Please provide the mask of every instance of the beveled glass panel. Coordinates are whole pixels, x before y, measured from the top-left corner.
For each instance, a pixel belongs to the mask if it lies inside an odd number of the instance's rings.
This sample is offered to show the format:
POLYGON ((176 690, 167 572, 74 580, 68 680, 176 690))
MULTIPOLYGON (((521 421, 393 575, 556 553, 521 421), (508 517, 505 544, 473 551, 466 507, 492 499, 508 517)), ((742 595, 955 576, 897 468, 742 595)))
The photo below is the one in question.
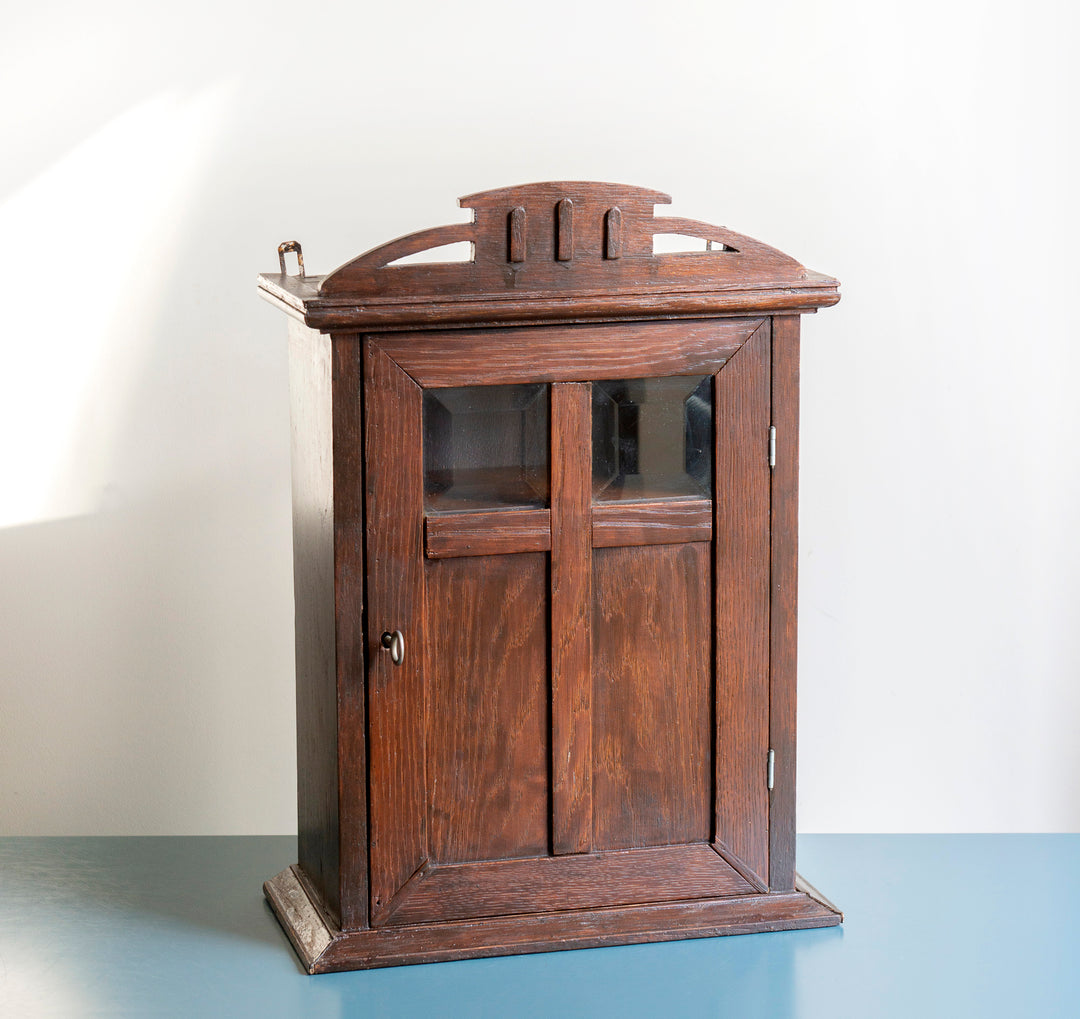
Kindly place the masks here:
POLYGON ((668 377, 594 382, 592 387, 593 427, 593 499, 598 500, 644 500, 711 496, 712 475, 713 401, 711 376, 676 376, 668 377))
POLYGON ((423 404, 425 509, 435 512, 482 510, 511 506, 540 507, 548 505, 548 385, 538 384, 522 385, 480 386, 424 390, 423 404))

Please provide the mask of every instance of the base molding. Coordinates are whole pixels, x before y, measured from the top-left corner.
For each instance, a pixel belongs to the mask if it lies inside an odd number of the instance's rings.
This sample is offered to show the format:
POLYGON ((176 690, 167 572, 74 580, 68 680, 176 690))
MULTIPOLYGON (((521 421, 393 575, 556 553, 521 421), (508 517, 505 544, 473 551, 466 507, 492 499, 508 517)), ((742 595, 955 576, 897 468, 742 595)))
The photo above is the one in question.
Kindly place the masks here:
POLYGON ((342 931, 332 926, 312 899, 295 864, 264 883, 265 896, 309 974, 483 957, 830 926, 842 923, 843 915, 800 876, 795 891, 660 903, 342 931))

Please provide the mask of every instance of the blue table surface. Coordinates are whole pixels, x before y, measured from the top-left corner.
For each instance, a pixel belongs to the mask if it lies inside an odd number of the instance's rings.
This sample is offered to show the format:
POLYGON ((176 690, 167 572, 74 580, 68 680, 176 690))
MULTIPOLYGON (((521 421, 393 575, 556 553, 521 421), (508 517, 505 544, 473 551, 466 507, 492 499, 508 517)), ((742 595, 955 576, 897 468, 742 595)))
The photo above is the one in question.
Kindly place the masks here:
POLYGON ((0 838, 0 1016, 499 1016, 680 1016, 1023 1017, 1080 1016, 1080 835, 808 835, 798 838, 799 870, 846 912, 844 927, 454 962, 308 977, 261 895, 261 882, 295 860, 295 837, 0 838))

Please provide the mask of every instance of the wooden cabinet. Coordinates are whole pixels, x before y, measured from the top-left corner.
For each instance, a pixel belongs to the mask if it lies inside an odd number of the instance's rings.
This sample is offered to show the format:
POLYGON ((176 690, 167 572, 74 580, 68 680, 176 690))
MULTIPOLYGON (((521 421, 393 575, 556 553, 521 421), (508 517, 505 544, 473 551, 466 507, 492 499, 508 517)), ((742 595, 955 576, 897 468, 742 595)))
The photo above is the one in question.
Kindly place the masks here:
POLYGON ((475 221, 427 230, 377 248, 322 278, 285 273, 259 277, 262 293, 290 314, 293 447, 300 861, 264 886, 273 908, 311 972, 466 957, 836 924, 840 913, 797 877, 794 870, 795 624, 799 315, 838 301, 837 284, 757 241, 700 222, 652 215, 664 194, 616 185, 566 182, 520 186, 465 198, 475 221), (462 240, 473 244, 470 262, 400 263, 405 256, 462 240), (702 250, 654 255, 656 234, 680 234, 702 250))

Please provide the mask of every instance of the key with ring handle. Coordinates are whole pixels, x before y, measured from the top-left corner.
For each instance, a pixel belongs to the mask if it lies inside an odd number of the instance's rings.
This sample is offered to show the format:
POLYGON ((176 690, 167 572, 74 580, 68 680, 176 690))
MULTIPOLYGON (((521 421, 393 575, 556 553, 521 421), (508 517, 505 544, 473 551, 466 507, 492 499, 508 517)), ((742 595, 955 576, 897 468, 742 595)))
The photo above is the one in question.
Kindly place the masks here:
POLYGON ((403 664, 405 653, 405 646, 403 634, 398 630, 384 632, 381 637, 381 644, 382 648, 390 651, 391 660, 395 666, 399 666, 403 664))

